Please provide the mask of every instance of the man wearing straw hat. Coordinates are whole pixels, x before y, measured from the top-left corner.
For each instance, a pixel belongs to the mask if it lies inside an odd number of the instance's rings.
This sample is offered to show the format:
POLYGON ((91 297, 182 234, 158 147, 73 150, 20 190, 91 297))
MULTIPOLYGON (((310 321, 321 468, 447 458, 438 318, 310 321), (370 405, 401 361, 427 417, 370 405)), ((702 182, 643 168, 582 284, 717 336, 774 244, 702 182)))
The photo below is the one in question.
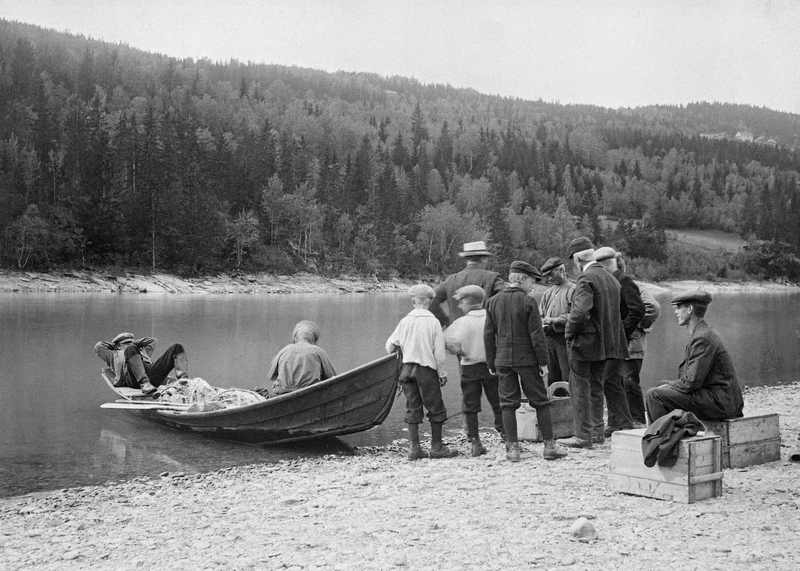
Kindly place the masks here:
POLYGON ((447 277, 444 282, 435 288, 435 296, 430 305, 429 309, 436 317, 444 328, 464 314, 458 306, 458 300, 454 297, 456 292, 461 288, 468 285, 476 285, 481 287, 485 293, 484 306, 492 296, 503 290, 505 285, 499 274, 487 269, 489 258, 493 255, 488 251, 484 241, 476 241, 464 244, 459 256, 465 259, 467 263, 465 269, 447 277), (440 305, 447 301, 448 313, 446 314, 440 305))

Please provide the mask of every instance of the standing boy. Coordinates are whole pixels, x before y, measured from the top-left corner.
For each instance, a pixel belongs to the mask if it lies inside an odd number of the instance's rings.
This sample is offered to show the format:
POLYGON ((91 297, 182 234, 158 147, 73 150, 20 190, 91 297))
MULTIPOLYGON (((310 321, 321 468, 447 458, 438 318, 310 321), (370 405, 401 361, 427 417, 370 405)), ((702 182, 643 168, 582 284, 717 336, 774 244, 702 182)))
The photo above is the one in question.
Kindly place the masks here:
POLYGON ((466 421, 467 435, 472 444, 472 456, 476 457, 486 453, 479 436, 478 427, 478 414, 481 410, 481 396, 484 391, 494 413, 495 427, 505 439, 502 418, 502 411, 499 404, 498 385, 497 377, 491 374, 486 364, 486 355, 483 336, 486 314, 486 310, 482 308, 485 295, 483 288, 476 285, 468 285, 458 289, 454 294, 459 309, 464 315, 453 322, 444 333, 446 348, 448 352, 459 355, 462 397, 462 409, 466 421))
POLYGON ((407 400, 407 409, 405 417, 411 445, 408 454, 409 461, 426 457, 433 458, 449 458, 458 454, 442 444, 442 429, 447 415, 441 391, 447 380, 445 365, 446 356, 443 331, 440 323, 428 309, 435 294, 433 288, 424 284, 418 284, 409 289, 414 309, 402 319, 386 343, 387 353, 402 351, 402 364, 399 379, 407 400), (424 418, 423 406, 428 412, 428 417, 431 423, 431 444, 429 453, 422 452, 419 437, 419 425, 424 418))
POLYGON ((507 459, 515 462, 520 460, 516 416, 521 401, 520 386, 528 399, 530 405, 536 409, 537 419, 544 442, 544 458, 550 460, 565 457, 567 452, 554 442, 550 402, 543 378, 548 374, 548 351, 538 307, 534 298, 528 295, 536 281, 542 279, 539 270, 526 262, 516 261, 510 265, 509 283, 505 289, 490 299, 488 303, 484 334, 487 366, 492 373, 496 370, 499 375, 499 394, 506 437, 507 459))

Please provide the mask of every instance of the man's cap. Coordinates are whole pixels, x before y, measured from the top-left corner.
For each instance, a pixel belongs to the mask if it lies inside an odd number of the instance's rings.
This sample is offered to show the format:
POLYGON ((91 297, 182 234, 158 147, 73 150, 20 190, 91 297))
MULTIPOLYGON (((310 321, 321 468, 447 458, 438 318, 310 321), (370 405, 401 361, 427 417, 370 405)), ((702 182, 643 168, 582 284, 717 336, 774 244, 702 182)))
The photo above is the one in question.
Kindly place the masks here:
POLYGON ((294 328, 292 336, 293 341, 296 341, 297 335, 301 332, 307 332, 311 333, 314 338, 314 343, 319 339, 321 335, 321 331, 319 326, 315 322, 308 320, 304 320, 297 323, 294 328))
POLYGON ((694 290, 679 294, 673 297, 671 304, 673 305, 693 303, 708 306, 712 300, 711 294, 703 290, 694 290))
POLYGON ((560 266, 564 265, 564 261, 558 257, 555 257, 548 259, 540 269, 542 276, 546 276, 547 275, 560 266))
POLYGON ((574 254, 585 250, 594 249, 594 246, 590 240, 586 237, 580 237, 571 241, 569 248, 569 252, 568 259, 572 259, 574 254))
POLYGON ((609 247, 601 247, 595 251, 595 260, 599 262, 603 260, 614 258, 617 256, 617 252, 613 248, 609 247))
POLYGON ((416 284, 409 289, 408 292, 411 297, 418 298, 425 298, 432 299, 435 297, 435 293, 434 289, 426 284, 416 284))
POLYGON ((116 345, 120 344, 125 341, 133 341, 134 337, 135 336, 131 333, 126 332, 118 334, 112 341, 112 344, 116 345))
POLYGON ((527 275, 541 281, 541 273, 538 268, 526 262, 522 261, 513 261, 510 266, 510 273, 518 273, 527 275))
POLYGON ((476 241, 463 244, 462 252, 459 253, 459 256, 463 257, 484 256, 491 256, 492 254, 487 250, 486 245, 484 241, 476 241))
POLYGON ((458 289, 453 296, 456 300, 460 301, 463 298, 467 298, 473 301, 473 302, 482 303, 485 296, 485 292, 482 287, 475 285, 467 285, 458 289))

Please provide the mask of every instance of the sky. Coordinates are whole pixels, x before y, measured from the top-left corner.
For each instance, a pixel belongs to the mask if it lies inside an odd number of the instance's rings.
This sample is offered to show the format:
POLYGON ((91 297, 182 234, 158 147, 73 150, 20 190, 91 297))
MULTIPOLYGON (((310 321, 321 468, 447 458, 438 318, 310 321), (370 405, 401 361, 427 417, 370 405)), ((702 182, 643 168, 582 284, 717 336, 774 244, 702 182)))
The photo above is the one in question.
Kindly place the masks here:
POLYGON ((174 56, 301 66, 328 71, 358 71, 415 78, 421 82, 473 88, 483 93, 555 102, 593 104, 612 108, 705 101, 747 104, 800 114, 800 3, 796 0, 427 0, 0 0, 0 17, 174 56))

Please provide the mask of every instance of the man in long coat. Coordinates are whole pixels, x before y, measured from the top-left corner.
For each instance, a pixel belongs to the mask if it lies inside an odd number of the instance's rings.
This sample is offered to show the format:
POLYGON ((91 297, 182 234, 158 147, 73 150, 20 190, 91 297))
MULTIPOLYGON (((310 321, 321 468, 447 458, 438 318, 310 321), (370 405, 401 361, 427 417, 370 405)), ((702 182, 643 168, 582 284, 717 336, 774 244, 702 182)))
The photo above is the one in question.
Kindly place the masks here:
POLYGON ((710 294, 701 290, 676 295, 670 303, 676 307, 675 312, 680 326, 686 326, 691 333, 691 338, 685 349, 685 357, 679 368, 679 378, 649 390, 646 397, 647 409, 651 422, 677 409, 694 413, 697 418, 703 420, 720 420, 743 416, 743 398, 735 369, 730 355, 722 339, 716 331, 707 325, 704 316, 712 298, 710 294))
POLYGON ((574 436, 558 442, 576 448, 591 448, 594 440, 603 442, 603 425, 604 381, 608 359, 623 360, 629 356, 620 311, 621 288, 618 281, 594 260, 594 246, 588 238, 582 237, 571 241, 569 255, 579 272, 572 306, 566 327, 565 334, 570 353, 570 395, 573 408, 574 436))

